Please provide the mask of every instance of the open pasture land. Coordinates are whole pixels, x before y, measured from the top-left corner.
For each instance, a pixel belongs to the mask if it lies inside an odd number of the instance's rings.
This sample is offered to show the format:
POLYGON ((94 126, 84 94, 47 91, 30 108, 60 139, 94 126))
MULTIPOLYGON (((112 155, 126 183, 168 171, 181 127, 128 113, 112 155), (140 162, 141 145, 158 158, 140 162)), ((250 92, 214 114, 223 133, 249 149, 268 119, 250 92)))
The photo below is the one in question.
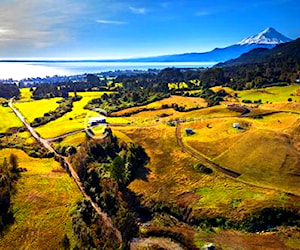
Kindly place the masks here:
POLYGON ((93 99, 98 98, 106 92, 77 92, 78 95, 83 97, 81 100, 73 103, 73 109, 71 112, 67 113, 63 116, 40 127, 36 129, 37 131, 42 137, 47 138, 57 137, 57 136, 77 130, 84 129, 84 124, 86 115, 92 111, 90 111, 84 108, 87 103, 93 99))
POLYGON ((167 105, 171 106, 173 104, 177 104, 178 106, 182 106, 186 108, 187 109, 199 107, 206 107, 207 105, 204 99, 197 97, 191 97, 175 96, 171 96, 171 97, 163 99, 159 101, 153 102, 149 104, 142 106, 125 109, 121 111, 113 113, 115 114, 113 115, 122 115, 128 113, 134 112, 138 110, 146 108, 147 109, 161 109, 163 105, 167 105))
POLYGON ((32 122, 35 118, 42 117, 44 116, 44 114, 50 111, 55 111, 55 110, 59 105, 57 102, 61 100, 63 98, 51 98, 49 99, 35 100, 31 99, 23 102, 16 101, 14 105, 22 114, 27 120, 28 122, 32 122))
POLYGON ((291 97, 293 101, 300 101, 300 85, 288 85, 290 86, 274 87, 270 87, 259 89, 255 89, 239 91, 235 91, 235 93, 237 93, 240 100, 249 100, 253 101, 261 99, 262 103, 270 102, 274 103, 283 102, 288 102, 289 97, 290 99, 291 97))
POLYGON ((5 133, 9 128, 14 127, 20 127, 23 125, 22 123, 13 112, 9 107, 3 107, 1 104, 0 106, 0 133, 5 133))
POLYGON ((77 134, 70 135, 64 138, 63 139, 61 142, 53 142, 52 145, 56 147, 57 146, 72 146, 76 147, 80 145, 84 141, 86 137, 86 133, 85 132, 81 132, 79 133, 75 133, 77 134))
POLYGON ((240 178, 254 183, 276 188, 297 194, 300 194, 299 178, 300 168, 300 155, 296 148, 291 144, 292 138, 292 132, 298 123, 298 115, 282 113, 278 113, 260 119, 242 118, 210 119, 183 124, 183 128, 182 133, 184 141, 187 145, 206 157, 214 161, 223 167, 237 172, 242 174, 240 178), (194 135, 186 135, 184 129, 189 128, 194 130, 194 135), (233 123, 238 123, 242 129, 237 129, 233 128, 233 123))
POLYGON ((21 94, 21 97, 19 101, 21 102, 32 101, 31 96, 32 98, 32 91, 31 93, 30 88, 21 88, 20 90, 21 94))
POLYGON ((74 203, 82 198, 81 194, 75 183, 64 171, 59 164, 52 159, 37 159, 27 156, 23 151, 12 149, 5 149, 0 151, 0 160, 2 161, 4 157, 8 157, 12 153, 18 157, 19 167, 26 168, 26 172, 21 173, 21 176, 16 185, 16 192, 12 198, 13 208, 15 220, 14 224, 9 227, 2 238, 0 238, 0 249, 57 249, 61 248, 60 243, 66 234, 73 245, 74 237, 69 212, 74 203))
POLYGON ((145 205, 149 199, 162 202, 167 202, 176 206, 193 208, 193 215, 198 216, 204 215, 213 216, 222 216, 236 220, 240 219, 247 214, 254 210, 268 206, 279 206, 292 204, 288 196, 279 192, 255 187, 244 184, 226 177, 216 172, 209 174, 203 174, 194 169, 194 166, 198 161, 187 153, 184 153, 177 143, 175 133, 175 128, 162 125, 151 128, 117 128, 129 137, 136 143, 138 143, 144 147, 151 161, 145 166, 149 170, 139 174, 142 175, 130 184, 129 188, 138 195, 142 195, 145 205))

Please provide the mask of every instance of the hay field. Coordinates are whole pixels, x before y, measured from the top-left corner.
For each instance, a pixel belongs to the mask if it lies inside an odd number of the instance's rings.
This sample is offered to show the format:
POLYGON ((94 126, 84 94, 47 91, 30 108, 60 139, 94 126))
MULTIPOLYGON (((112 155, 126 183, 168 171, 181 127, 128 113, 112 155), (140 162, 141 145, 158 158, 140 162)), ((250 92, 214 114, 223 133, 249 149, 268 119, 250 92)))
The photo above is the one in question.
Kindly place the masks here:
POLYGON ((27 156, 23 151, 12 149, 5 149, 0 151, 0 161, 4 157, 8 157, 12 153, 18 157, 19 161, 19 166, 27 169, 28 171, 22 173, 20 178, 16 185, 16 192, 12 198, 15 223, 10 226, 2 238, 0 238, 0 249, 59 249, 62 240, 65 234, 66 234, 73 244, 74 242, 74 236, 69 212, 74 203, 82 198, 81 194, 75 183, 62 169, 59 164, 52 159, 37 159, 27 156))
MULTIPOLYGON (((216 172, 210 175, 197 172, 193 167, 198 161, 186 153, 182 152, 176 141, 175 134, 175 128, 162 125, 156 127, 139 129, 133 128, 117 128, 129 137, 135 142, 141 144, 145 149, 151 160, 146 167, 148 168, 148 173, 144 173, 130 184, 129 188, 138 195, 142 195, 143 202, 147 204, 147 200, 164 201, 182 207, 188 207, 193 208, 193 214, 197 216, 205 215, 212 216, 224 216, 228 218, 237 219, 242 218, 246 214, 259 208, 266 206, 265 204, 282 205, 282 194, 278 192, 249 186, 245 184, 235 181, 223 176, 216 172), (222 192, 227 193, 222 197, 222 192)), ((289 203, 289 198, 284 195, 285 202, 289 203)))
POLYGON ((42 117, 46 113, 50 111, 54 111, 59 105, 57 102, 61 100, 63 98, 49 98, 51 99, 33 100, 29 100, 22 102, 15 102, 15 106, 22 114, 26 119, 28 122, 32 122, 35 118, 42 117))
POLYGON ((9 128, 14 127, 20 127, 23 125, 22 123, 17 117, 12 110, 8 107, 3 107, 1 104, 0 106, 0 120, 1 118, 0 125, 0 133, 5 133, 9 128))
POLYGON ((67 113, 63 116, 40 127, 36 129, 41 136, 45 138, 50 138, 54 137, 77 130, 84 129, 84 123, 86 115, 91 111, 84 109, 84 106, 91 100, 101 96, 106 92, 77 92, 78 95, 84 97, 79 101, 73 103, 73 109, 71 112, 67 113))

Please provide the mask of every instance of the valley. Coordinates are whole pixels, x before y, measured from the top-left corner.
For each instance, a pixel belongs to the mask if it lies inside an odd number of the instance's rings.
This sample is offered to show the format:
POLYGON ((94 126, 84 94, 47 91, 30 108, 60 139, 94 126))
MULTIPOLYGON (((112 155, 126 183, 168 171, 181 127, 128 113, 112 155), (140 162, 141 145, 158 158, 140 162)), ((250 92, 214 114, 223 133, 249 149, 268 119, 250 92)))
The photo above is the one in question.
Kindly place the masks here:
MULTIPOLYGON (((152 214, 153 218, 139 225, 139 231, 144 237, 169 235, 174 242, 180 239, 180 245, 196 247, 212 241, 216 245, 231 247, 230 243, 219 236, 223 234, 229 234, 236 240, 247 242, 242 233, 238 233, 236 223, 245 224, 249 215, 265 209, 278 209, 282 212, 299 210, 300 199, 299 174, 300 170, 297 133, 299 120, 297 95, 291 103, 287 100, 300 88, 297 84, 284 87, 271 87, 267 89, 236 91, 228 88, 223 89, 230 95, 218 105, 208 108, 205 100, 198 97, 186 97, 173 95, 143 106, 125 109, 113 113, 107 117, 107 125, 118 139, 127 143, 136 143, 144 148, 149 160, 144 170, 139 170, 135 178, 128 186, 128 190, 138 197, 140 205, 152 214), (262 99, 261 105, 247 104, 251 113, 242 114, 228 105, 243 105, 242 100, 257 100, 262 99), (183 112, 175 110, 172 104, 197 109, 183 112), (239 123, 239 128, 232 127, 234 123, 239 123), (192 134, 187 133, 188 128, 192 130, 192 134), (204 229, 212 226, 213 230, 204 229), (237 96, 234 100, 231 96, 237 96)), ((50 203, 58 208, 57 215, 69 220, 68 228, 61 227, 60 241, 66 234, 70 244, 74 244, 74 236, 70 228, 70 218, 68 212, 82 196, 72 180, 57 163, 53 162, 55 166, 46 170, 38 158, 32 162, 24 152, 6 148, 1 155, 14 152, 20 160, 19 165, 28 169, 21 177, 21 184, 17 184, 16 194, 13 198, 16 221, 0 241, 3 246, 12 237, 9 232, 23 232, 27 226, 31 229, 19 239, 26 239, 23 243, 31 248, 42 247, 41 243, 26 238, 38 229, 22 222, 21 214, 27 209, 29 214, 33 212, 31 197, 29 207, 24 197, 35 191, 39 197, 45 195, 39 190, 32 189, 31 185, 42 188, 38 181, 43 181, 58 196, 61 189, 58 185, 66 188, 66 183, 72 186, 65 191, 70 203, 60 200, 56 206, 53 200, 37 199, 37 206, 45 205, 35 217, 31 216, 32 220, 47 219, 44 213, 51 209, 50 203), (50 184, 56 174, 59 178, 57 184, 50 184), (43 179, 38 179, 36 175, 41 175, 43 179)), ((72 111, 57 119, 35 129, 43 138, 48 139, 54 149, 73 147, 78 148, 85 143, 84 118, 89 111, 83 108, 92 99, 100 97, 106 92, 76 92, 82 98, 79 102, 75 102, 72 111), (72 133, 54 142, 48 138, 60 136, 66 133, 72 133)), ((14 105, 29 123, 35 118, 55 109, 58 99, 43 99, 44 105, 39 101, 28 99, 27 89, 21 89, 21 99, 14 101, 14 105)), ((292 247, 299 243, 297 234, 292 227, 278 227, 272 234, 273 244, 292 247), (293 241, 286 235, 292 235, 293 241)), ((20 121, 8 107, 3 108, 4 115, 10 115, 11 124, 21 127, 20 121)), ((15 144, 23 132, 2 137, 2 143, 9 139, 15 144)), ((268 232, 262 232, 256 236, 256 241, 263 246, 268 232)), ((49 246, 56 246, 58 241, 48 241, 49 246)), ((46 240, 51 234, 42 236, 46 240)), ((221 89, 213 88, 213 92, 221 89)))

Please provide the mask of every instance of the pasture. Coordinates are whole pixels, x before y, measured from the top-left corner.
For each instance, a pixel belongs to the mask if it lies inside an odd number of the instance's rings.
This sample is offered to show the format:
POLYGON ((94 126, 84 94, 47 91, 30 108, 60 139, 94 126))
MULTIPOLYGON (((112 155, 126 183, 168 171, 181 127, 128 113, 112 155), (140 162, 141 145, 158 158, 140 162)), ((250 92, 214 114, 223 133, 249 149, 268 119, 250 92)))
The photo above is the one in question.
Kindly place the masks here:
POLYGON ((5 133, 9 128, 14 127, 20 127, 23 125, 21 121, 19 120, 12 110, 8 107, 3 107, 1 104, 0 106, 0 116, 1 120, 0 125, 0 133, 5 133))
POLYGON ((263 119, 240 118, 207 119, 183 124, 182 134, 184 142, 190 147, 214 161, 223 167, 227 168, 242 174, 241 179, 286 191, 290 191, 296 193, 300 193, 299 180, 297 174, 300 170, 300 155, 294 146, 290 143, 292 139, 291 134, 294 128, 299 122, 298 115, 294 114, 279 113, 264 117, 263 119), (186 135, 183 130, 190 127, 194 131, 194 135, 186 135), (231 125, 238 122, 242 129, 236 129, 231 125))
POLYGON ((77 94, 83 98, 81 100, 73 103, 73 109, 71 112, 67 113, 63 116, 40 127, 36 129, 42 137, 46 138, 50 138, 54 137, 77 130, 84 129, 84 124, 86 115, 91 112, 88 110, 84 109, 85 105, 91 100, 101 96, 104 92, 78 92, 77 94))
POLYGON ((147 109, 161 109, 163 104, 164 105, 168 105, 171 107, 172 104, 176 104, 179 106, 185 107, 187 109, 199 107, 206 107, 207 105, 204 99, 197 97, 191 97, 175 96, 171 96, 171 97, 163 99, 159 101, 153 102, 149 104, 142 106, 125 109, 121 111, 113 113, 116 115, 122 115, 128 113, 134 112, 138 110, 146 108, 147 109))
POLYGON ((52 159, 37 159, 27 156, 23 151, 12 149, 5 149, 0 151, 0 160, 6 157, 13 153, 18 157, 19 166, 28 170, 22 173, 20 178, 16 186, 16 192, 12 199, 15 223, 8 228, 4 235, 0 239, 0 249, 57 249, 66 234, 73 246, 74 242, 74 236, 69 213, 71 208, 75 202, 82 198, 81 194, 74 181, 64 171, 59 164, 52 159))
MULTIPOLYGON (((236 220, 240 219, 247 214, 268 204, 279 205, 279 201, 282 194, 278 192, 250 186, 225 177, 217 172, 210 174, 203 174, 194 169, 194 165, 199 162, 188 154, 183 152, 176 142, 175 129, 164 125, 160 125, 152 128, 117 128, 134 141, 144 147, 151 160, 146 167, 148 170, 130 184, 128 188, 138 195, 142 195, 143 201, 146 205, 148 200, 153 200, 175 204, 180 207, 192 207, 194 216, 201 216, 205 215, 212 216, 224 216, 236 220), (220 200, 222 191, 226 190, 226 195, 220 200), (239 210, 243 205, 243 211, 239 210)), ((285 201, 289 203, 289 197, 285 197, 285 201)))
POLYGON ((15 102, 14 104, 15 106, 22 114, 27 120, 28 122, 32 122, 35 118, 42 117, 44 116, 44 114, 50 111, 54 111, 59 105, 57 102, 61 100, 63 98, 49 98, 51 99, 33 100, 29 100, 21 102, 15 102))

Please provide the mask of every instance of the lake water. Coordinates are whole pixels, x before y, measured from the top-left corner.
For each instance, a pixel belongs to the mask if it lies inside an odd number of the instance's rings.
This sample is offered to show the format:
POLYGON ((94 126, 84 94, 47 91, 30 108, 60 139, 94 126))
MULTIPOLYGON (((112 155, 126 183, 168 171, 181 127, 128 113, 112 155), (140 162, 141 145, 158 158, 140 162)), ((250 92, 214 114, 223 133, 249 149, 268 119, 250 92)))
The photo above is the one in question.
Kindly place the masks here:
POLYGON ((0 79, 7 79, 11 78, 15 80, 19 80, 24 78, 35 77, 42 77, 58 75, 64 76, 75 75, 87 73, 98 73, 106 71, 125 70, 131 70, 138 69, 136 70, 158 69, 162 69, 168 67, 189 68, 210 67, 217 63, 207 62, 200 62, 182 63, 178 62, 174 63, 146 63, 112 62, 82 62, 46 63, 37 63, 29 62, 31 63, 11 62, 0 62, 0 79))

